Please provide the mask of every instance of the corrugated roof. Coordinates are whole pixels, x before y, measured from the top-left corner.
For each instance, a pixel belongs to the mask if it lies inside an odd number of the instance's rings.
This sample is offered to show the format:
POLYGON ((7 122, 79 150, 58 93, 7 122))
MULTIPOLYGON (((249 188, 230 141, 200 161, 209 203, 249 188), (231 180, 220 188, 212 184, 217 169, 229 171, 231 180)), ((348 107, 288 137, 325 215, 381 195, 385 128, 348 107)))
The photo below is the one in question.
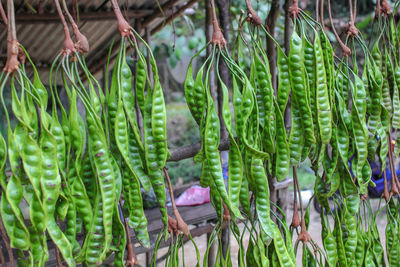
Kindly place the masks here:
MULTIPOLYGON (((61 50, 64 39, 64 35, 61 23, 52 0, 33 0, 27 1, 37 10, 39 10, 39 4, 42 3, 42 14, 35 13, 26 5, 24 0, 16 0, 15 4, 17 37, 19 41, 26 49, 37 66, 44 81, 48 78, 48 69, 55 57, 61 50)), ((90 46, 90 51, 86 56, 89 68, 97 71, 101 70, 101 65, 107 52, 113 38, 118 37, 117 26, 110 0, 75 0, 79 5, 79 20, 78 25, 83 33, 88 39, 90 46)), ((120 0, 121 8, 122 12, 130 19, 131 25, 133 25, 134 17, 142 23, 147 25, 148 29, 151 31, 163 24, 165 20, 172 16, 171 9, 171 4, 174 3, 174 11, 176 12, 183 7, 190 6, 200 0, 148 0, 124 1, 120 0), (160 12, 159 6, 164 6, 163 12, 160 12), (127 3, 130 8, 125 8, 127 3)), ((0 66, 4 66, 6 57, 6 29, 0 25, 0 66)), ((72 12, 71 0, 67 1, 72 12)))

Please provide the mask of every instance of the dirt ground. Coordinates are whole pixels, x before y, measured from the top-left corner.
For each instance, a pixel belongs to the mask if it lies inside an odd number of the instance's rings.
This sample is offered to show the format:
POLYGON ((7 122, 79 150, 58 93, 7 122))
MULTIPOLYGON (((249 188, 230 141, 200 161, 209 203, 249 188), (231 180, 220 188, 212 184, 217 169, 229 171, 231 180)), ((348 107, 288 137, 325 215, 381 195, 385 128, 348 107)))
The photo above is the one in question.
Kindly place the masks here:
MULTIPOLYGON (((315 210, 313 205, 311 205, 310 219, 309 232, 312 238, 321 248, 323 247, 321 237, 321 221, 319 213, 315 210)), ((184 252, 184 258, 185 266, 189 267, 196 266, 196 255, 195 250, 191 242, 185 243, 184 252)), ((383 210, 377 218, 377 224, 383 246, 385 247, 385 238, 386 216, 385 210, 384 212, 383 210)), ((233 266, 238 266, 237 260, 238 254, 238 246, 233 235, 231 235, 230 242, 231 255, 233 266)), ((201 257, 205 253, 207 245, 207 239, 206 235, 194 238, 194 239, 199 249, 201 257)), ((302 246, 299 246, 296 260, 297 262, 297 267, 302 265, 301 257, 302 253, 302 246)), ((371 199, 371 205, 375 213, 378 209, 379 199, 371 199)), ((145 255, 138 255, 138 259, 141 265, 145 267, 145 255)), ((287 217, 289 222, 291 219, 293 210, 291 205, 289 208, 287 217)), ((164 248, 159 251, 158 256, 164 255, 167 252, 168 248, 164 248)), ((244 238, 245 247, 247 246, 249 238, 247 233, 244 238)), ((333 227, 333 220, 331 216, 329 217, 331 228, 333 227)), ((157 265, 160 266, 165 266, 165 260, 157 265)), ((296 242, 297 236, 295 233, 293 237, 293 242, 296 242)), ((244 226, 240 223, 240 229, 242 230, 244 226)), ((200 264, 202 267, 203 261, 202 257, 200 264)), ((181 259, 181 267, 183 265, 181 259)))

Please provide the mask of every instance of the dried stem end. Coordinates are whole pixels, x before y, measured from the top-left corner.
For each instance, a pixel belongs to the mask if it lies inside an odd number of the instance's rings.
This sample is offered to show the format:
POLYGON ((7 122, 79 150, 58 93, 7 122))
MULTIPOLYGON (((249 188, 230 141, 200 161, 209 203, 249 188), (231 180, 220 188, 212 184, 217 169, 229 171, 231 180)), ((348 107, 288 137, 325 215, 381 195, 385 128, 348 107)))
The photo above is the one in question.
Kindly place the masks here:
POLYGON ((71 38, 68 26, 62 11, 58 0, 54 0, 55 6, 56 4, 57 11, 63 25, 65 39, 64 40, 62 54, 65 55, 70 55, 74 52, 76 51, 74 44, 71 38))
POLYGON ((364 203, 368 198, 368 194, 362 194, 360 197, 360 198, 364 203))
POLYGON ((223 216, 223 220, 226 221, 231 221, 232 218, 231 217, 230 212, 228 208, 224 202, 223 205, 224 209, 223 216))
POLYGON ((127 252, 126 265, 124 266, 136 266, 138 265, 138 261, 135 254, 133 250, 133 246, 132 243, 129 243, 127 246, 128 254, 127 252))
POLYGON ((70 36, 69 32, 68 30, 68 35, 66 32, 65 34, 65 38, 64 40, 62 54, 65 55, 70 55, 76 51, 75 46, 70 36))
POLYGON ((390 198, 390 194, 388 189, 388 185, 387 181, 386 172, 384 172, 384 191, 382 195, 382 197, 386 200, 384 201, 388 202, 390 198))
POLYGON ((302 242, 304 243, 302 244, 306 244, 306 243, 311 241, 311 237, 307 231, 306 228, 304 218, 303 218, 301 222, 301 231, 298 237, 298 240, 302 242))
POLYGON ((89 43, 86 37, 81 33, 76 25, 74 27, 74 34, 76 38, 77 42, 75 44, 75 48, 81 53, 85 53, 89 52, 89 43))
POLYGON ((210 43, 221 48, 224 48, 226 45, 226 41, 220 28, 218 22, 216 14, 216 12, 214 0, 211 0, 212 16, 213 30, 214 30, 210 43))
POLYGON ((129 24, 125 19, 123 16, 121 11, 117 2, 117 0, 112 0, 112 4, 114 9, 114 12, 117 18, 118 26, 119 31, 121 36, 124 37, 132 36, 131 28, 129 24))
POLYGON ((178 230, 178 226, 177 221, 170 216, 168 214, 168 232, 172 235, 173 235, 177 234, 178 230))
POLYGON ((294 203, 294 211, 291 224, 290 226, 294 229, 300 226, 300 218, 298 212, 298 205, 296 200, 294 203))
POLYGON ((392 14, 392 11, 390 6, 387 0, 382 0, 381 9, 381 14, 385 16, 388 16, 392 14))
POLYGON ((221 47, 219 48, 224 48, 226 45, 226 41, 221 30, 218 25, 218 23, 213 23, 214 27, 214 30, 210 43, 214 45, 221 47))
POLYGON ((298 0, 293 0, 293 1, 290 7, 289 8, 289 13, 293 19, 297 18, 299 16, 300 10, 300 9, 298 5, 298 0))
POLYGON ((187 224, 184 221, 181 217, 180 214, 177 209, 175 210, 174 211, 174 215, 176 218, 177 225, 177 229, 179 234, 185 234, 183 235, 188 236, 190 235, 190 231, 187 224))
POLYGON ((18 59, 21 64, 24 64, 26 60, 26 55, 22 48, 19 45, 18 50, 19 50, 18 53, 18 59))
POLYGON ((2 70, 8 73, 12 73, 18 70, 19 60, 18 61, 19 49, 19 44, 17 40, 9 40, 7 43, 7 61, 5 66, 2 70))
POLYGON ((359 30, 356 27, 354 23, 354 21, 350 21, 348 25, 347 25, 345 29, 346 29, 347 35, 350 37, 354 37, 359 34, 359 30))
POLYGON ((77 41, 74 45, 76 49, 77 50, 81 53, 87 53, 89 50, 89 43, 86 37, 80 32, 78 27, 76 23, 68 10, 64 0, 63 3, 63 4, 65 12, 72 26, 76 40, 77 41))
POLYGON ((247 21, 248 21, 253 24, 253 25, 258 26, 262 24, 262 21, 258 15, 254 10, 252 7, 251 2, 251 0, 246 0, 247 10, 247 21))

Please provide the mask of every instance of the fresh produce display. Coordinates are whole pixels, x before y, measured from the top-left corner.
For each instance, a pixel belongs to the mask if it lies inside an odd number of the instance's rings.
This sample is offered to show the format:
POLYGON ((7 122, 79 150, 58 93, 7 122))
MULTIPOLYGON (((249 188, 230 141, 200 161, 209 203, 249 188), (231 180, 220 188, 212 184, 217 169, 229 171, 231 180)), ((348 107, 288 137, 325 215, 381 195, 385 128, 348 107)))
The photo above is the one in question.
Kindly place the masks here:
MULTIPOLYGON (((156 253, 163 241, 170 240, 165 266, 208 266, 208 258, 213 242, 218 244, 215 266, 297 266, 296 256, 302 248, 302 266, 398 266, 400 252, 399 181, 396 175, 394 159, 400 152, 400 140, 393 146, 392 133, 400 129, 400 32, 387 0, 377 1, 375 18, 378 34, 365 40, 354 24, 356 11, 351 9, 346 41, 341 40, 333 27, 339 47, 333 47, 323 25, 323 7, 316 19, 299 8, 297 0, 289 8, 293 23, 289 51, 285 51, 264 26, 260 18, 247 0, 247 16, 240 19, 233 44, 228 45, 219 27, 214 4, 211 0, 213 32, 210 42, 190 60, 184 84, 184 93, 188 108, 199 128, 202 145, 193 160, 202 164, 200 186, 210 187, 210 199, 219 219, 210 235, 205 253, 201 255, 187 225, 181 217, 174 201, 171 182, 165 164, 170 154, 167 147, 166 108, 156 61, 149 46, 124 18, 116 0, 112 0, 120 35, 119 41, 111 46, 106 68, 106 81, 101 84, 88 69, 84 55, 89 49, 89 44, 69 12, 65 0, 53 0, 65 31, 64 47, 51 66, 47 89, 23 44, 18 44, 15 27, 14 1, 7 0, 7 15, 0 4, 0 13, 7 26, 7 62, 0 76, 0 100, 7 122, 7 136, 0 135, 1 220, 9 240, 8 258, 19 266, 46 266, 50 256, 48 242, 55 244, 58 264, 96 266, 107 260, 114 266, 134 266, 138 264, 131 242, 131 229, 142 247, 153 247, 156 253), (309 235, 310 203, 303 210, 297 168, 307 158, 315 175, 314 197, 321 204, 321 247, 309 235), (292 169, 294 189, 294 212, 289 226, 285 214, 270 198, 271 180, 284 181, 292 169), (147 192, 154 189, 164 228, 152 242, 147 229, 148 222, 143 209, 142 189, 147 192), (374 210, 368 197, 368 186, 373 186, 371 162, 380 161, 380 172, 384 177, 383 205, 374 210), (228 182, 224 181, 220 152, 221 132, 226 132, 229 142, 228 182), (230 229, 238 246, 238 257, 233 258, 230 249, 223 251, 221 232, 226 226, 230 229), (184 262, 184 243, 190 239, 196 252, 196 263, 184 262), (383 210, 387 215, 384 243, 381 239, 377 226, 377 218, 383 210), (267 39, 275 43, 276 61, 270 59, 264 44, 267 39), (210 88, 213 73, 221 95, 217 98, 210 88), (229 71, 230 82, 224 81, 220 72, 220 65, 225 65, 229 71), (173 214, 168 215, 166 205, 166 186, 170 194, 173 214), (10 90, 11 110, 5 105, 4 90, 10 90), (275 87, 270 62, 276 62, 277 82, 275 87), (110 59, 114 48, 118 51, 112 70, 110 59), (200 54, 205 48, 212 52, 201 62, 200 54), (133 53, 136 59, 132 67, 127 58, 128 53, 133 53), (67 101, 62 101, 59 93, 61 89, 67 93, 67 101), (198 70, 193 63, 195 58, 202 63, 198 70), (84 113, 78 111, 78 101, 84 105, 84 113), (27 217, 23 212, 21 202, 28 207, 27 217), (72 25, 74 41, 70 35, 68 21, 72 25), (33 70, 33 78, 27 73, 27 65, 33 70), (362 62, 355 54, 362 50, 362 62), (11 123, 11 115, 16 118, 16 124, 11 123), (390 171, 390 184, 386 171, 387 167, 390 171)), ((329 0, 328 11, 331 24, 332 20, 329 0)), ((4 257, 1 252, 0 262, 4 265, 4 257)), ((156 267, 156 255, 151 264, 156 267)), ((393 10, 400 6, 397 0, 393 10)))

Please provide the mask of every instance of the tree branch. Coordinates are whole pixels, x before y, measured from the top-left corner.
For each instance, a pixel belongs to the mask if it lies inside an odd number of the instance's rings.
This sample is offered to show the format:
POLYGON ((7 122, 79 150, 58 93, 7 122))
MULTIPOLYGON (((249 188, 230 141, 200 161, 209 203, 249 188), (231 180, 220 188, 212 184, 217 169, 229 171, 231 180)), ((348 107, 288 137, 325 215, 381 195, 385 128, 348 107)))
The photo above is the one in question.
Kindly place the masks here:
MULTIPOLYGON (((173 149, 169 150, 171 155, 168 161, 179 161, 185 159, 194 157, 200 150, 200 143, 195 143, 197 144, 194 144, 178 148, 173 149)), ((220 151, 224 151, 229 149, 229 139, 223 139, 220 141, 219 148, 218 148, 220 151)))

